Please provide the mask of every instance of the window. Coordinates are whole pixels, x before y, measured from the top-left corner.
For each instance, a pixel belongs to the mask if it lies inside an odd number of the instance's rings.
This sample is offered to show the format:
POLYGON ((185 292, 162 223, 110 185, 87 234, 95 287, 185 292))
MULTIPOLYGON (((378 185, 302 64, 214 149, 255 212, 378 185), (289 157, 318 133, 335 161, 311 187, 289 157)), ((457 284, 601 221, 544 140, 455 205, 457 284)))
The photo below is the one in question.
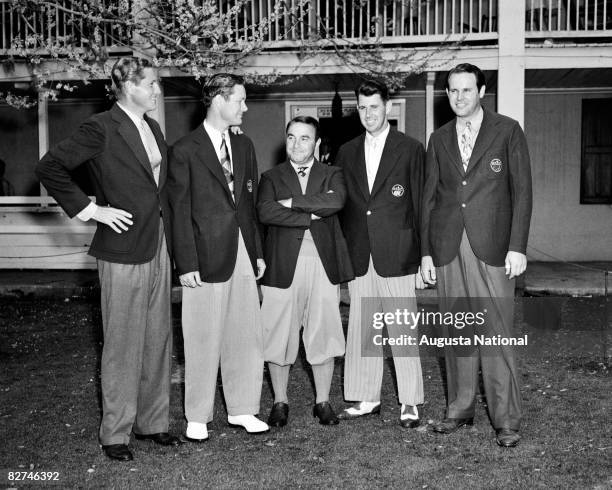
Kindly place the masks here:
POLYGON ((612 98, 599 99, 583 99, 582 104, 582 137, 581 160, 581 181, 580 204, 612 204, 612 98))

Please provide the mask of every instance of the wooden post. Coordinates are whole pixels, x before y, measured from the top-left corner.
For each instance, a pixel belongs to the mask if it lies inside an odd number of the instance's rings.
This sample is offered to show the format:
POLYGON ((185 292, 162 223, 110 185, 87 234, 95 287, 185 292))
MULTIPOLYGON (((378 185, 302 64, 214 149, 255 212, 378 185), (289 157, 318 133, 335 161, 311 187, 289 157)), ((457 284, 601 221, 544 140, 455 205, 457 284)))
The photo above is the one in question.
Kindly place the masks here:
MULTIPOLYGON (((37 115, 38 122, 38 147, 39 159, 43 157, 49 150, 49 136, 48 113, 48 97, 41 92, 38 93, 38 117, 37 115)), ((43 197, 48 195, 48 193, 42 184, 40 184, 40 195, 43 197)), ((43 200, 40 207, 47 207, 48 203, 43 200)))
POLYGON ((427 72, 426 87, 425 92, 426 90, 426 112, 425 119, 426 141, 426 145, 428 144, 429 138, 432 133, 433 133, 435 124, 434 117, 434 85, 436 76, 436 72, 427 72))
POLYGON ((498 2, 498 14, 499 54, 498 77, 497 108, 498 112, 513 118, 524 126, 525 71, 525 0, 516 0, 511 2, 507 1, 498 2))

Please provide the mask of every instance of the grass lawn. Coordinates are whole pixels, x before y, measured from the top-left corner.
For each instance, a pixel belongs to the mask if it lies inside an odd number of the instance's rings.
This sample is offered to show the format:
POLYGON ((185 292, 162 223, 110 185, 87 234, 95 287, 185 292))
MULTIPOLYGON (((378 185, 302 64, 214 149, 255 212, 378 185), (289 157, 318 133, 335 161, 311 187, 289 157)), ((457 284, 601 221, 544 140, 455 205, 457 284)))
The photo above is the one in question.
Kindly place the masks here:
MULTIPOLYGON (((499 449, 483 403, 478 406, 475 426, 451 435, 437 435, 426 426, 415 430, 401 429, 391 366, 388 361, 383 386, 381 416, 343 422, 335 427, 321 427, 312 416, 313 392, 309 371, 299 359, 290 374, 290 425, 255 437, 226 425, 226 412, 218 392, 214 422, 209 425, 211 439, 204 444, 184 444, 176 449, 166 449, 143 440, 130 443, 136 460, 129 463, 112 462, 103 455, 97 437, 100 413, 99 402, 100 313, 96 300, 0 299, 0 353, 2 374, 0 382, 0 467, 3 471, 0 485, 19 488, 43 486, 39 483, 9 484, 5 471, 57 471, 60 487, 172 488, 183 487, 206 488, 347 488, 612 488, 612 383, 609 369, 601 362, 601 333, 596 328, 575 330, 582 325, 596 325, 598 312, 591 305, 572 302, 572 311, 563 315, 562 329, 535 331, 518 319, 518 329, 530 333, 530 348, 519 350, 524 414, 521 445, 513 449, 499 449)), ((422 358, 425 387, 425 420, 440 419, 444 414, 445 398, 438 358, 422 358)), ((184 432, 181 340, 178 309, 175 313, 175 351, 171 406, 171 431, 179 434, 184 432)), ((337 411, 342 407, 342 360, 337 360, 331 399, 337 411)), ((271 389, 266 376, 262 396, 262 417, 265 421, 272 402, 271 389)))

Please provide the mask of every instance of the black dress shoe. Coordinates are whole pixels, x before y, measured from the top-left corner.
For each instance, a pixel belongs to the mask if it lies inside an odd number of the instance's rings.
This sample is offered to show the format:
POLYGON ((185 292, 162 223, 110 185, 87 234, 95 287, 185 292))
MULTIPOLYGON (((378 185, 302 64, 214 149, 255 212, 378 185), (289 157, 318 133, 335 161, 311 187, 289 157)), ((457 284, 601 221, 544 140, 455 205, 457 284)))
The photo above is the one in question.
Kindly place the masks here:
POLYGON ((165 432, 160 433, 148 434, 134 434, 136 439, 143 440, 149 440, 161 445, 168 446, 177 446, 181 444, 180 439, 165 432))
POLYGON ((329 401, 326 401, 316 404, 313 409, 313 417, 318 418, 321 425, 336 425, 340 422, 334 411, 329 401))
POLYGON ((282 402, 278 402, 273 405, 268 418, 268 425, 274 427, 282 427, 286 425, 288 420, 288 415, 289 407, 287 403, 282 402))
POLYGON ((104 452, 109 458, 121 461, 129 461, 133 460, 133 456, 126 444, 114 444, 110 445, 103 445, 102 447, 104 452))
POLYGON ((513 447, 517 446, 520 440, 520 436, 516 430, 515 430, 505 428, 501 429, 496 429, 496 441, 499 446, 506 447, 513 447))
POLYGON ((473 426, 473 417, 471 418, 446 418, 440 422, 433 424, 433 431, 440 433, 449 434, 454 432, 460 428, 464 426, 473 426))

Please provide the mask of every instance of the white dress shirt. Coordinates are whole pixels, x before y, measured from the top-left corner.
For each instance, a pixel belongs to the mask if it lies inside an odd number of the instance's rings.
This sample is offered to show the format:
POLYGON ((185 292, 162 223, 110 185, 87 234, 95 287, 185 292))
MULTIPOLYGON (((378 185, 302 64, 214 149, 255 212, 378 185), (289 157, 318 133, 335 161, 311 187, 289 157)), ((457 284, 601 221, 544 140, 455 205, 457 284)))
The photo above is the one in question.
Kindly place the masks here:
MULTIPOLYGON (((232 174, 234 173, 233 164, 233 158, 228 128, 223 132, 219 131, 208 123, 205 118, 203 125, 204 129, 210 138, 216 153, 219 163, 221 160, 221 145, 223 137, 224 136, 226 144, 228 155, 230 159, 230 165, 232 174)), ((229 185, 230 190, 234 193, 234 184, 232 181, 229 185)))
POLYGON ((371 192, 380 163, 385 143, 390 130, 390 126, 387 122, 386 128, 378 135, 374 137, 370 133, 366 132, 364 148, 365 152, 366 170, 367 172, 368 186, 371 192))

